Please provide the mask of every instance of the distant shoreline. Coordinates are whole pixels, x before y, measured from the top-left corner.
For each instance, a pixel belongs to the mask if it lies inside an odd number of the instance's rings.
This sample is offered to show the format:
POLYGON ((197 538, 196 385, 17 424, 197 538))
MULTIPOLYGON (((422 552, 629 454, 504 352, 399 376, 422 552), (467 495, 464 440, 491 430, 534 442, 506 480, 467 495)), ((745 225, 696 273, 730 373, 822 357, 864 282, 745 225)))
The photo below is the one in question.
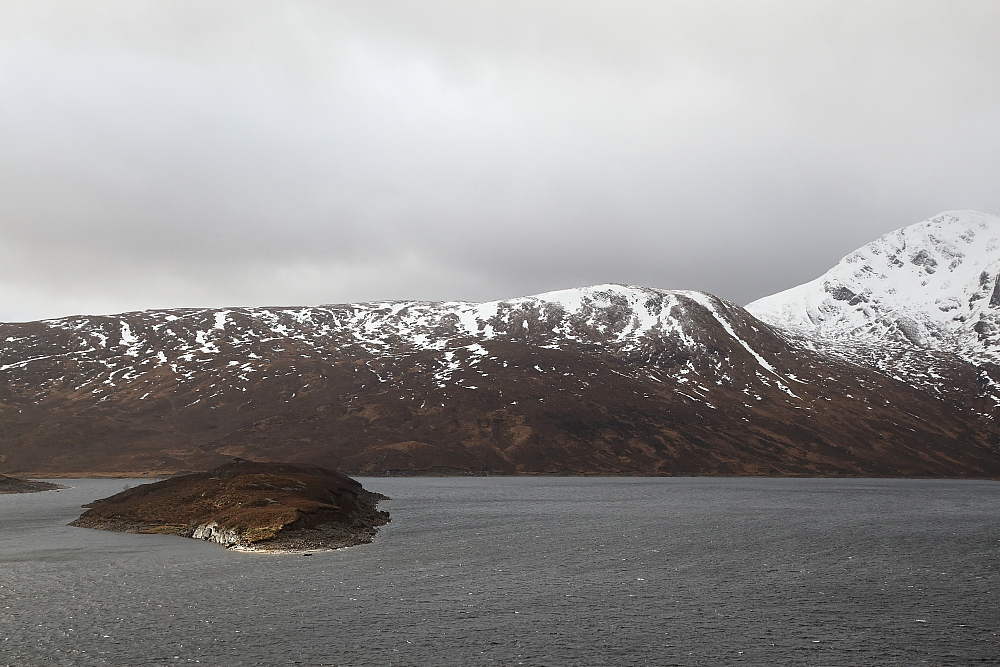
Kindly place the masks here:
POLYGON ((24 478, 4 475, 0 474, 0 494, 11 494, 34 493, 72 488, 64 485, 24 478))
MULTIPOLYGON (((457 478, 466 477, 527 478, 550 477, 574 478, 686 478, 789 479, 912 479, 1000 481, 1000 477, 990 476, 966 476, 958 477, 893 475, 807 475, 785 474, 700 474, 693 472, 680 472, 676 474, 647 475, 624 473, 619 474, 599 472, 592 473, 532 472, 516 473, 489 471, 478 472, 433 470, 429 471, 395 471, 377 474, 348 471, 339 471, 351 477, 376 478, 457 478)), ((127 471, 91 471, 69 472, 34 471, 13 471, 0 474, 26 479, 116 479, 157 481, 162 479, 205 471, 179 470, 156 470, 147 472, 127 471)))

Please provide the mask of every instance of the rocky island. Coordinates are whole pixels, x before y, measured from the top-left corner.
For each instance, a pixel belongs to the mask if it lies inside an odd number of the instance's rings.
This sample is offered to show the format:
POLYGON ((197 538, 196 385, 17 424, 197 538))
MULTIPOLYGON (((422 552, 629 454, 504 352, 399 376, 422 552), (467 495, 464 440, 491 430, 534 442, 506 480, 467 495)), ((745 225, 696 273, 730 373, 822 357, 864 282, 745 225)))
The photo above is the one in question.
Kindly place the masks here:
POLYGON ((388 513, 377 509, 377 503, 388 497, 364 489, 360 483, 340 473, 319 466, 253 462, 236 459, 207 472, 188 474, 134 487, 84 506, 90 508, 69 525, 122 532, 175 535, 217 542, 231 549, 250 551, 299 552, 334 549, 372 542, 377 527, 390 521, 388 513))
POLYGON ((48 482, 29 480, 25 480, 0 474, 0 494, 29 493, 69 488, 65 486, 48 482))

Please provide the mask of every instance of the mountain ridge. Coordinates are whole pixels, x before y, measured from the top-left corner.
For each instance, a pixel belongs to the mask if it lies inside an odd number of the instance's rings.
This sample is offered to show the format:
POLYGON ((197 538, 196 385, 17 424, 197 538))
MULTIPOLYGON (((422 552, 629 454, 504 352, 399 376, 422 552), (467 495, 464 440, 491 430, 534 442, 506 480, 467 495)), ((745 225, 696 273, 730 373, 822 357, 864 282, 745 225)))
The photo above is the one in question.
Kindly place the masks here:
MULTIPOLYGON (((207 469, 235 457, 330 466, 356 474, 694 474, 1000 477, 1000 432, 994 422, 999 374, 991 346, 974 355, 913 342, 904 335, 831 336, 789 323, 755 302, 758 315, 708 293, 607 284, 485 303, 404 301, 289 308, 174 309, 0 324, 0 470, 44 475, 94 470, 127 472, 207 469)), ((871 311, 875 290, 864 295, 871 311)))

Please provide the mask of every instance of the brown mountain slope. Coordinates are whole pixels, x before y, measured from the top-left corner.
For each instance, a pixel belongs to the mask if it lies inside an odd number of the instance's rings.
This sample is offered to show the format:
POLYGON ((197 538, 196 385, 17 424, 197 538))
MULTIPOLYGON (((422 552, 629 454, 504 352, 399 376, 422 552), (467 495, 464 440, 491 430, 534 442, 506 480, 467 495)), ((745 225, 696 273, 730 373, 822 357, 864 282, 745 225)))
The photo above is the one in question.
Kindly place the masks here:
POLYGON ((315 308, 159 311, 0 326, 6 382, 0 385, 0 469, 52 475, 99 471, 136 472, 206 469, 234 457, 318 464, 362 474, 499 473, 686 475, 694 474, 944 476, 1000 477, 1000 438, 991 418, 995 403, 982 376, 991 371, 942 352, 905 349, 908 374, 860 362, 857 354, 834 354, 761 323, 739 307, 701 293, 604 286, 491 304, 388 303, 315 308))

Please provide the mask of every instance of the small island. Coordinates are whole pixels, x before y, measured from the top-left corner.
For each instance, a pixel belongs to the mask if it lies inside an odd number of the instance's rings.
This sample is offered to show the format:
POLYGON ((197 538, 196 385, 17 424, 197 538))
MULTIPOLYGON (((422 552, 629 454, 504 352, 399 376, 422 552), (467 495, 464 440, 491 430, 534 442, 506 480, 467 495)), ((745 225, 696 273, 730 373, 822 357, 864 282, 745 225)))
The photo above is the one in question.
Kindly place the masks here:
POLYGON ((25 480, 1 474, 0 475, 0 494, 31 493, 69 488, 63 485, 47 482, 31 480, 25 480))
POLYGON ((122 532, 175 535, 213 541, 235 550, 274 552, 304 552, 335 549, 372 542, 377 527, 390 522, 388 513, 377 509, 378 502, 387 496, 365 490, 359 482, 338 472, 316 466, 235 460, 207 472, 188 474, 134 487, 84 506, 90 508, 69 525, 122 532))

